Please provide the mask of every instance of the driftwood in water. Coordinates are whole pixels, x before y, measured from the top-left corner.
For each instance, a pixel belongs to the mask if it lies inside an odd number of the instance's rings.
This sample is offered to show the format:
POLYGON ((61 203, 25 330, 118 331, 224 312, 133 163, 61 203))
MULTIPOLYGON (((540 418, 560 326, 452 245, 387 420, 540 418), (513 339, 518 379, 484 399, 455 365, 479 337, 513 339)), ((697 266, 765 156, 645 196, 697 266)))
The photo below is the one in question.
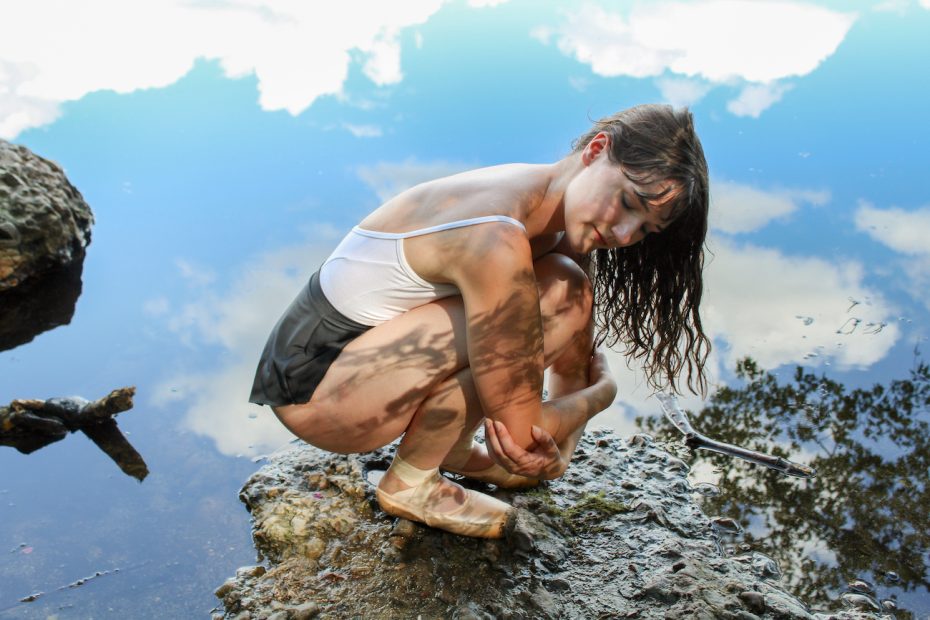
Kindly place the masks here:
POLYGON ((114 390, 103 398, 93 401, 88 401, 80 397, 56 398, 45 400, 14 399, 8 406, 0 407, 0 445, 12 446, 23 453, 28 454, 63 438, 70 432, 81 431, 113 459, 124 472, 140 480, 144 479, 148 471, 143 459, 120 432, 112 416, 132 408, 135 387, 125 387, 114 390))
POLYGON ((784 458, 755 451, 711 439, 695 430, 674 396, 657 392, 656 396, 667 418, 685 437, 685 444, 692 449, 704 449, 735 457, 776 470, 790 476, 805 478, 812 478, 816 472, 808 466, 790 461, 784 458))

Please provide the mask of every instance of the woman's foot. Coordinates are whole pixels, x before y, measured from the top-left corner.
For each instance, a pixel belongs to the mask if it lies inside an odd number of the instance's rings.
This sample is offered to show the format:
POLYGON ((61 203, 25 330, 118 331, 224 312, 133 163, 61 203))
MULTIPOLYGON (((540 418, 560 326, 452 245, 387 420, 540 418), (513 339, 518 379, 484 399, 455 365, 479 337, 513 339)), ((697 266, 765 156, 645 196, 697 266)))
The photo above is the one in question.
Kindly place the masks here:
POLYGON ((442 476, 437 469, 423 470, 414 467, 396 455, 394 461, 378 486, 376 495, 382 509, 387 513, 419 522, 460 535, 488 538, 501 538, 513 521, 513 508, 506 503, 481 493, 466 489, 442 476))
POLYGON ((472 479, 492 484, 504 489, 519 489, 536 487, 540 480, 510 473, 502 467, 493 462, 484 446, 477 443, 472 443, 470 451, 466 452, 460 448, 450 454, 445 462, 441 465, 441 469, 472 479))

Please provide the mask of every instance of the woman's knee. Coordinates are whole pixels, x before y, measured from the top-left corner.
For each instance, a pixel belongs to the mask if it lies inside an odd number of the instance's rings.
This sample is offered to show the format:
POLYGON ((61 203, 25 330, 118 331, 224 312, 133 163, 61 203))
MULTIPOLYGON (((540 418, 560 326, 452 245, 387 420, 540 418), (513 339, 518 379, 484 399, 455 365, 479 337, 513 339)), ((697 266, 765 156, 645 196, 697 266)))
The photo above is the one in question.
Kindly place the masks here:
POLYGON ((534 263, 540 294, 540 303, 544 316, 557 314, 572 318, 586 325, 590 315, 593 303, 593 291, 591 283, 587 275, 577 263, 567 256, 557 253, 550 253, 540 258, 534 263))

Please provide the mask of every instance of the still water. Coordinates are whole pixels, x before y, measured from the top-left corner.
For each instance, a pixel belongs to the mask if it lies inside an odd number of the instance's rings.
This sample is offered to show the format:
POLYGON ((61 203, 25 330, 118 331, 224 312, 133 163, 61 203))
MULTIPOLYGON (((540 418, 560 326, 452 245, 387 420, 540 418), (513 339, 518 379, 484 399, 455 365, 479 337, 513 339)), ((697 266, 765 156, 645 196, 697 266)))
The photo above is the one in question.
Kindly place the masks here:
MULTIPOLYGON (((719 3, 586 5, 518 2, 410 2, 406 13, 340 5, 323 15, 264 4, 167 3, 140 16, 86 3, 81 15, 43 22, 48 6, 0 7, 1 23, 12 24, 0 45, 0 135, 60 163, 94 210, 96 221, 72 321, 0 353, 0 401, 75 395, 97 399, 117 387, 136 386, 135 408, 117 416, 119 428, 145 463, 147 476, 129 476, 88 437, 78 432, 28 455, 0 446, 0 618, 205 617, 216 603, 211 591, 240 566, 255 562, 247 514, 236 491, 266 455, 292 439, 268 411, 245 403, 258 353, 276 317, 349 227, 387 198, 412 184, 468 168, 507 162, 557 161, 592 119, 647 100, 691 105, 712 173, 712 216, 702 316, 716 346, 709 365, 716 388, 709 400, 682 399, 697 429, 714 438, 783 455, 819 470, 813 481, 792 480, 718 455, 689 454, 697 497, 710 515, 732 518, 744 532, 720 535, 725 553, 762 553, 775 560, 791 589, 818 610, 840 608, 845 591, 873 588, 875 600, 896 600, 899 618, 930 616, 928 580, 928 382, 924 358, 930 302, 930 195, 925 185, 930 128, 923 120, 927 98, 930 12, 922 3, 878 2, 848 9, 844 3, 736 3, 721 17, 719 3), (73 45, 73 53, 49 58, 46 38, 73 45), (161 54, 166 37, 176 51, 161 54)), ((646 432, 678 442, 639 375, 616 352, 610 360, 622 389, 616 404, 594 421, 623 433, 646 432)))

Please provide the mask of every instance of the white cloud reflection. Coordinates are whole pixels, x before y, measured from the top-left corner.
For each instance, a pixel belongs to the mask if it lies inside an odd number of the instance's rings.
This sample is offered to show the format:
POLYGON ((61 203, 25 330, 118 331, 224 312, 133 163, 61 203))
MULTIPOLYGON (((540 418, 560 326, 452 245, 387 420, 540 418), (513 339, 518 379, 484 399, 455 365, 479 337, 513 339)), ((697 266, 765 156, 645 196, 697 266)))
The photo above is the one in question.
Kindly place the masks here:
POLYGON ((901 286, 910 295, 930 308, 930 242, 930 206, 909 210, 893 207, 883 209, 877 208, 867 201, 860 201, 854 218, 857 229, 904 256, 901 260, 905 279, 901 286))
POLYGON ((743 84, 742 93, 727 106, 732 113, 757 117, 762 111, 780 99, 790 86, 778 81, 808 74, 835 51, 856 19, 856 14, 838 12, 806 3, 761 1, 708 0, 694 3, 670 2, 636 4, 625 15, 590 4, 566 15, 566 20, 555 29, 537 28, 531 34, 545 44, 554 40, 561 51, 590 66, 594 73, 607 77, 620 76, 661 78, 658 84, 667 100, 673 101, 690 98, 696 102, 699 91, 692 91, 687 98, 661 79, 664 74, 705 81, 717 85, 743 84))
MULTIPOLYGON (((868 367, 886 356, 900 336, 900 330, 893 320, 894 309, 878 292, 865 284, 862 266, 852 261, 840 264, 814 257, 788 256, 774 249, 736 243, 712 234, 709 243, 712 254, 705 268, 705 290, 701 313, 705 330, 715 344, 707 365, 709 381, 714 385, 725 373, 731 373, 737 361, 748 356, 770 371, 787 364, 799 364, 808 367, 830 365, 843 369, 868 367)), ((612 369, 620 387, 617 406, 626 408, 627 421, 635 415, 661 415, 658 403, 653 399, 639 367, 627 369, 621 353, 610 352, 609 356, 612 369)), ((689 394, 679 399, 684 407, 699 411, 702 400, 689 394)), ((614 414, 608 416, 612 425, 619 425, 614 414)))
POLYGON ((0 137, 11 139, 26 129, 51 122, 59 115, 59 105, 98 90, 112 90, 118 93, 169 86, 188 72, 197 58, 218 59, 229 78, 254 74, 258 81, 260 107, 266 110, 286 110, 296 116, 322 94, 340 94, 354 52, 362 55, 364 75, 380 86, 401 81, 399 34, 404 28, 423 23, 442 6, 443 0, 410 0, 400 3, 348 0, 336 3, 274 2, 267 0, 167 0, 155 3, 128 3, 117 0, 90 0, 70 3, 51 0, 0 3, 0 22, 4 25, 0 45, 0 137))
POLYGON ((358 138, 368 138, 381 137, 383 133, 382 129, 375 125, 359 125, 347 123, 343 123, 343 127, 347 130, 354 136, 358 138))
POLYGON ((897 252, 917 256, 921 255, 930 256, 930 206, 908 211, 897 207, 880 209, 865 201, 860 201, 855 217, 855 223, 857 228, 897 252))
POLYGON ((749 116, 757 119, 763 111, 779 101, 786 92, 793 87, 789 84, 773 82, 760 84, 749 84, 744 86, 736 98, 727 103, 727 110, 737 116, 749 116))
POLYGON ((684 78, 664 77, 656 80, 656 84, 660 91, 663 101, 676 107, 691 106, 704 97, 712 88, 711 84, 699 80, 684 78))
POLYGON ((830 201, 830 191, 789 188, 766 191, 744 184, 714 179, 711 184, 710 226, 713 229, 732 234, 749 232, 757 230, 774 220, 783 219, 797 210, 802 203, 820 207, 830 201))
POLYGON ((323 241, 308 241, 305 245, 277 250, 249 262, 240 268, 240 277, 224 292, 211 287, 201 289, 200 297, 185 305, 167 321, 170 329, 177 333, 182 342, 213 345, 223 352, 215 358, 227 361, 208 371, 198 372, 181 371, 165 380, 155 388, 154 404, 162 406, 180 402, 186 409, 182 423, 188 430, 212 438, 223 454, 254 456, 272 451, 293 438, 267 407, 260 407, 247 402, 257 362, 268 335, 280 315, 305 283, 309 276, 331 251, 336 242, 331 239, 323 241))
POLYGON ((829 361, 841 368, 866 367, 885 357, 899 336, 899 329, 892 321, 893 308, 878 292, 866 286, 862 267, 854 261, 830 261, 808 256, 787 256, 777 250, 713 238, 709 246, 714 255, 705 267, 706 299, 702 313, 707 331, 724 344, 719 352, 727 368, 732 368, 738 359, 749 355, 767 369, 796 362, 815 367, 829 361), (851 308, 851 299, 860 302, 851 308))

